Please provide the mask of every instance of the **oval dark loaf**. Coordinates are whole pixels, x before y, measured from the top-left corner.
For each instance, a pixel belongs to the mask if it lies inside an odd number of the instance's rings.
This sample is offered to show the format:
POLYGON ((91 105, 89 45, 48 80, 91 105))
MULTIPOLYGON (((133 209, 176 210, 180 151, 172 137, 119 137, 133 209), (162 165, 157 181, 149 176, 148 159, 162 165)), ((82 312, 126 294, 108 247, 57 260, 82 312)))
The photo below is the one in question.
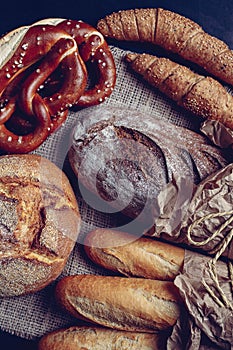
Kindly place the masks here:
POLYGON ((76 199, 70 184, 64 173, 54 164, 48 160, 37 155, 12 155, 0 157, 0 296, 4 297, 20 295, 41 290, 60 275, 75 243, 80 229, 80 216, 76 199))
POLYGON ((89 109, 80 113, 80 118, 73 132, 72 143, 69 153, 69 160, 74 171, 81 183, 90 191, 106 201, 113 207, 133 218, 138 217, 142 212, 147 221, 151 212, 151 208, 154 204, 155 199, 162 188, 173 179, 181 176, 189 179, 191 183, 196 184, 210 174, 225 166, 227 162, 222 151, 214 146, 204 137, 188 129, 174 125, 164 120, 159 120, 155 117, 133 110, 117 107, 101 107, 97 109, 89 109))

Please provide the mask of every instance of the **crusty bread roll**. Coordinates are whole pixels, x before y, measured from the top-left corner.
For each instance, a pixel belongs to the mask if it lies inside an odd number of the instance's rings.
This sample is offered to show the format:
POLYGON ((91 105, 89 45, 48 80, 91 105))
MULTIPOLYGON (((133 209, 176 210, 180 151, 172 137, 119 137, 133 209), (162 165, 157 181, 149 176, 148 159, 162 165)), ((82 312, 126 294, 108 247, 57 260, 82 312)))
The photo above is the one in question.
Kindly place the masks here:
POLYGON ((172 282, 138 278, 133 278, 91 275, 75 275, 65 277, 59 281, 56 287, 56 299, 61 306, 75 317, 80 319, 111 328, 128 331, 148 332, 148 333, 166 329, 174 325, 179 316, 181 299, 179 295, 178 290, 172 282))
POLYGON ((109 229, 96 229, 92 231, 86 236, 84 248, 89 258, 95 263, 105 268, 125 275, 129 277, 142 277, 151 279, 168 280, 173 280, 182 268, 184 260, 184 249, 162 242, 144 237, 138 238, 130 234, 109 229))
POLYGON ((38 350, 110 350, 161 350, 165 349, 164 339, 161 335, 153 333, 151 334, 147 333, 133 332, 121 331, 97 327, 81 327, 75 326, 66 329, 62 329, 48 334, 43 337, 42 338, 39 343, 38 350))
POLYGON ((40 290, 58 277, 62 271, 71 251, 74 247, 80 227, 80 216, 76 199, 70 184, 64 173, 54 164, 48 160, 37 155, 10 155, 0 157, 0 297, 20 295, 40 290))

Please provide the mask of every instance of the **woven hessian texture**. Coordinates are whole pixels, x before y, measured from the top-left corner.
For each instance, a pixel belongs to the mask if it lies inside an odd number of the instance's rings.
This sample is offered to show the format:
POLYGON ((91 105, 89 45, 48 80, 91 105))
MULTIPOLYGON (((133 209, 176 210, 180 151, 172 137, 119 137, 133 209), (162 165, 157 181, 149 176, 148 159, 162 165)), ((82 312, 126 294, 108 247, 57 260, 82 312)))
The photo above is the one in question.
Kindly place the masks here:
MULTIPOLYGON (((54 289, 55 283, 41 291, 31 295, 19 297, 2 299, 0 301, 0 310, 1 316, 0 327, 6 331, 28 339, 36 339, 46 333, 62 327, 78 324, 78 321, 62 312, 56 305, 54 298, 54 289)), ((191 116, 183 110, 176 106, 167 98, 141 80, 134 74, 129 69, 123 58, 127 52, 116 47, 110 47, 114 56, 117 69, 117 81, 116 86, 112 94, 101 106, 106 105, 112 105, 137 109, 153 115, 157 118, 165 119, 169 122, 195 130, 197 127, 197 121, 192 120, 191 116)), ((66 157, 69 146, 71 132, 79 116, 79 112, 70 112, 67 120, 64 125, 33 153, 40 154, 55 163, 58 167, 63 168, 65 163, 67 162, 66 157)), ((81 235, 85 236, 85 234, 95 227, 109 227, 115 224, 116 217, 96 212, 84 202, 77 192, 77 197, 82 218, 82 224, 81 235)), ((84 255, 82 250, 82 246, 77 243, 60 278, 65 275, 86 273, 103 274, 108 274, 104 270, 93 266, 84 255)), ((100 108, 98 106, 91 108, 100 108)))

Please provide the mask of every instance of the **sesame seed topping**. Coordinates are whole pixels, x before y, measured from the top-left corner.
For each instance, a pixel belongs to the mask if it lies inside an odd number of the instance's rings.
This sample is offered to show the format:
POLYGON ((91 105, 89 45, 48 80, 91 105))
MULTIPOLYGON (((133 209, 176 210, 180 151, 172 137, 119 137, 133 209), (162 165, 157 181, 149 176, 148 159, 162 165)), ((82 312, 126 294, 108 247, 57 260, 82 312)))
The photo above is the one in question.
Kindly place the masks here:
POLYGON ((21 144, 22 142, 22 136, 19 136, 18 139, 18 143, 21 144))
POLYGON ((6 75, 7 80, 8 79, 12 77, 11 76, 8 72, 6 75))
POLYGON ((22 45, 22 48, 23 50, 27 50, 29 44, 27 43, 26 43, 22 45))
POLYGON ((40 73, 41 71, 38 67, 36 70, 36 73, 40 73))
POLYGON ((12 137, 10 135, 7 140, 9 142, 13 141, 12 140, 12 137))

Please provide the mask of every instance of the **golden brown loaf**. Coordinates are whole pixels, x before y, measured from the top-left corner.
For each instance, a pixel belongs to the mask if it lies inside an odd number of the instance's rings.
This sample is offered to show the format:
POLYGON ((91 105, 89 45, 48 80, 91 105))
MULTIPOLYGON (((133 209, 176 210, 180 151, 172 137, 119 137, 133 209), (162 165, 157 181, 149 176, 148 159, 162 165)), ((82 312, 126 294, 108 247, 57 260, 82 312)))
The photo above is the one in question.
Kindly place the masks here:
POLYGON ((61 306, 75 317, 104 326, 116 329, 129 331, 150 332, 166 329, 174 325, 179 316, 181 299, 175 286, 172 282, 138 278, 116 277, 108 276, 86 275, 77 275, 65 277, 59 281, 56 287, 56 297, 58 302, 61 306))
POLYGON ((97 229, 92 231, 86 236, 84 248, 89 258, 95 263, 103 267, 112 271, 118 272, 129 277, 142 277, 151 279, 168 280, 173 280, 182 268, 184 260, 184 249, 172 245, 148 238, 142 237, 139 238, 129 234, 109 229, 97 229))
POLYGON ((67 177, 57 166, 46 159, 36 155, 12 155, 0 157, 0 297, 14 296, 36 291, 41 289, 57 278, 62 271, 70 253, 74 246, 80 227, 80 216, 75 196, 67 177))
POLYGON ((145 80, 158 89, 181 106, 195 114, 208 119, 218 120, 227 127, 233 130, 233 96, 227 92, 225 88, 216 80, 210 77, 206 77, 195 73, 188 68, 178 64, 166 58, 159 58, 153 55, 145 54, 138 54, 130 53, 126 55, 126 60, 134 71, 141 75, 145 80))
POLYGON ((146 9, 138 9, 124 10, 113 13, 98 21, 97 26, 98 30, 105 36, 119 40, 149 42, 159 46, 167 50, 180 55, 184 59, 191 61, 200 66, 213 75, 229 84, 233 84, 233 53, 230 49, 227 44, 215 37, 208 34, 195 22, 181 15, 165 9, 148 8, 146 9))
POLYGON ((161 350, 165 349, 164 342, 161 335, 153 333, 151 334, 147 333, 133 332, 121 331, 97 327, 81 327, 76 326, 55 331, 46 335, 40 340, 38 350, 110 350, 161 350))

